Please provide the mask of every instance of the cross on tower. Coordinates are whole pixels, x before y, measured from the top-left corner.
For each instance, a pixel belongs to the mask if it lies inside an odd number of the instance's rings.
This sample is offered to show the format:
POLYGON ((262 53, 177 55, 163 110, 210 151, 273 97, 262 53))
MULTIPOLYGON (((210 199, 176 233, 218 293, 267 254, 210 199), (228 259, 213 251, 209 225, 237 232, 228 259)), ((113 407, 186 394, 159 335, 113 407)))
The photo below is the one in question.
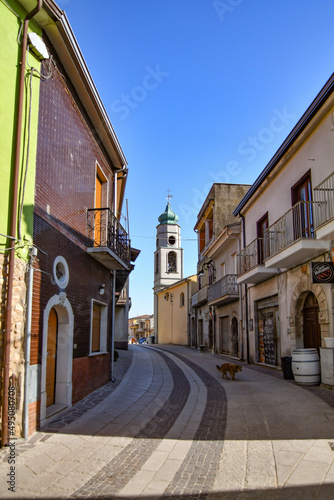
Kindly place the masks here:
POLYGON ((168 187, 167 192, 168 194, 166 198, 167 202, 169 203, 169 202, 172 197, 173 196, 169 193, 171 192, 169 188, 168 187))

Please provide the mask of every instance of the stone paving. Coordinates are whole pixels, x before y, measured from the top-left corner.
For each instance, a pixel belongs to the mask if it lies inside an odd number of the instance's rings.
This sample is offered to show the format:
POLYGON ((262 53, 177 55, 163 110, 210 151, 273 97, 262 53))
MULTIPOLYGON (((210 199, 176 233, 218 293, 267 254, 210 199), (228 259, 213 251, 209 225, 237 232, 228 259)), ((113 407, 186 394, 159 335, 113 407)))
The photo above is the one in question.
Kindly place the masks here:
POLYGON ((214 367, 222 357, 183 347, 167 346, 129 346, 129 351, 121 351, 120 359, 115 365, 116 384, 111 383, 96 391, 26 442, 16 441, 16 463, 15 492, 8 491, 7 476, 9 469, 7 449, 0 452, 0 498, 63 498, 172 499, 278 499, 293 498, 326 500, 334 498, 334 392, 319 387, 305 388, 283 378, 281 373, 241 363, 244 370, 236 375, 236 381, 224 380, 214 367))

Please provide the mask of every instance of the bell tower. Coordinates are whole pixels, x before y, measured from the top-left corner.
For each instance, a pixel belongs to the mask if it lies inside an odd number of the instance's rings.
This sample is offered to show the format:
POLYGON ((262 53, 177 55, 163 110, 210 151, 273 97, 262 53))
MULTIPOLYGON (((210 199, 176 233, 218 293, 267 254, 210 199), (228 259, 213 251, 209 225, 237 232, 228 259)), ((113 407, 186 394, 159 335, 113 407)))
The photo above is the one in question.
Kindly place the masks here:
POLYGON ((183 279, 183 250, 181 247, 181 238, 180 227, 178 224, 179 217, 172 211, 168 196, 168 201, 164 212, 158 218, 159 223, 157 227, 156 240, 156 249, 154 255, 154 285, 153 289, 154 293, 154 322, 157 326, 157 313, 158 315, 156 293, 166 287, 171 285, 179 280, 183 279))

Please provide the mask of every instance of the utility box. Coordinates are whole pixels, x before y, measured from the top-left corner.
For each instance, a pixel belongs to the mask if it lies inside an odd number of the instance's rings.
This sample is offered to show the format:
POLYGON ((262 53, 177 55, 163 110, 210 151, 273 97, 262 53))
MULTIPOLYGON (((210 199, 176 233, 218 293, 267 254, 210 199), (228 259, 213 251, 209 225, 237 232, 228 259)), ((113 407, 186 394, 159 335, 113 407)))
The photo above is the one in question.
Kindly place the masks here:
POLYGON ((321 377, 321 383, 330 386, 334 386, 334 348, 320 348, 320 355, 321 377))

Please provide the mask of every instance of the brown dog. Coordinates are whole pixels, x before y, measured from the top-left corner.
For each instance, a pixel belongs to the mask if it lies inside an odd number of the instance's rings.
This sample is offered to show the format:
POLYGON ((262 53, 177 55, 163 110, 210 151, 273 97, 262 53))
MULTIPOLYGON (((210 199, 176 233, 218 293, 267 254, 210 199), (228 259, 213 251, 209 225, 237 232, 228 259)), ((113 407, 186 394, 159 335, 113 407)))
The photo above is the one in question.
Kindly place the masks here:
POLYGON ((239 365, 229 363, 225 363, 220 366, 216 365, 216 367, 218 370, 218 371, 222 373, 222 377, 224 378, 224 377, 229 380, 228 375, 227 377, 227 372, 229 372, 233 381, 235 378, 235 376, 236 372, 241 371, 242 371, 242 367, 239 365))

